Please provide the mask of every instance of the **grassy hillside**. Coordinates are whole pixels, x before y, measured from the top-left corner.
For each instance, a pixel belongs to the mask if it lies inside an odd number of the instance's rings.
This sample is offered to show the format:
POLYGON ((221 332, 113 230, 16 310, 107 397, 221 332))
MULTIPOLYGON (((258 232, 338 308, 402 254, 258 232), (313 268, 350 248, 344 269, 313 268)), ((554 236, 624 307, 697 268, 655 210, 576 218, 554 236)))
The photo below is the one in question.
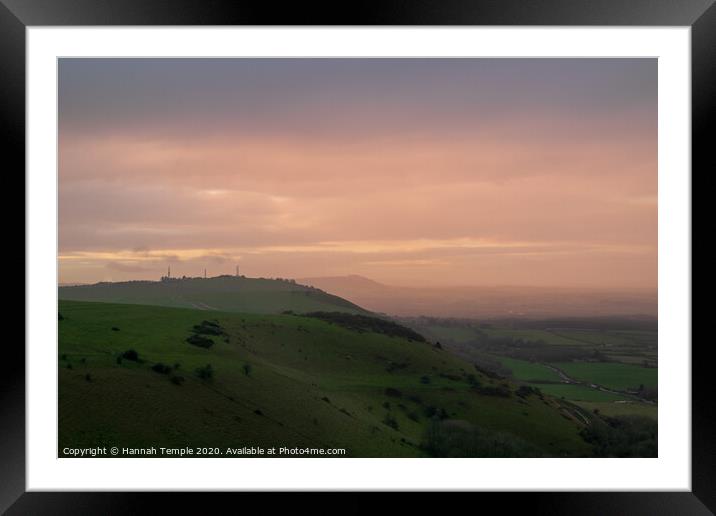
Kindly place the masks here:
POLYGON ((515 392, 515 385, 479 374, 472 365, 428 343, 351 328, 318 318, 293 315, 242 314, 203 310, 120 304, 59 301, 59 447, 117 446, 122 447, 225 447, 262 446, 345 448, 347 456, 370 457, 424 456, 438 450, 440 454, 520 454, 558 456, 589 456, 592 448, 578 435, 584 424, 564 402, 536 394, 515 392), (187 342, 192 335, 196 344, 209 343, 207 348, 187 342), (484 443, 489 441, 493 449, 485 451, 484 443))
POLYGON ((267 313, 280 313, 288 310, 300 313, 319 311, 338 311, 350 313, 368 313, 360 307, 346 300, 314 288, 283 280, 226 276, 209 278, 190 278, 159 282, 149 281, 136 281, 60 287, 59 298, 65 300, 154 305, 234 312, 267 313))

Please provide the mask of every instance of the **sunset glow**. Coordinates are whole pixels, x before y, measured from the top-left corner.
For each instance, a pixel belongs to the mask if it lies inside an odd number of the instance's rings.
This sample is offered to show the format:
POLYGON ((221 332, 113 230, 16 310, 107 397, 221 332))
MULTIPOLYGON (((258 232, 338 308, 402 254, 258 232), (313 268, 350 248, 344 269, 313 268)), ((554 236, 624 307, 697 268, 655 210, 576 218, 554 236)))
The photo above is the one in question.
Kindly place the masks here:
POLYGON ((245 275, 293 278, 358 274, 394 285, 522 285, 656 288, 657 278, 657 63, 646 59, 61 59, 59 69, 59 258, 61 283, 158 278, 170 265, 175 275, 233 274, 237 265, 245 275))

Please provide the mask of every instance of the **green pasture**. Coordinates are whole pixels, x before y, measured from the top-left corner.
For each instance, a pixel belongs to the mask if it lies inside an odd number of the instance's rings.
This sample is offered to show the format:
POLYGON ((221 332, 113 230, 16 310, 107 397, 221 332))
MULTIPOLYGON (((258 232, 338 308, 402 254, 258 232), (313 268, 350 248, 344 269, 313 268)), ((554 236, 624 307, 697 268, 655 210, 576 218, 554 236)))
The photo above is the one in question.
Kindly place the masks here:
POLYGON ((499 357, 500 362, 511 370, 514 378, 521 381, 551 381, 560 382, 561 378, 557 373, 543 364, 530 362, 521 360, 504 357, 499 357))
POLYGON ((658 370, 654 368, 646 368, 642 366, 611 362, 567 362, 554 364, 561 369, 569 376, 575 379, 600 385, 613 389, 622 390, 637 388, 642 384, 646 387, 657 387, 658 370))
POLYGON ((466 421, 491 431, 508 433, 533 445, 549 456, 586 456, 592 448, 579 437, 580 424, 563 416, 557 400, 530 396, 524 399, 514 394, 515 384, 482 376, 468 363, 427 343, 421 343, 374 333, 353 331, 318 319, 294 315, 248 314, 133 304, 117 304, 60 300, 59 309, 63 319, 59 321, 59 448, 102 446, 300 446, 345 448, 349 457, 413 457, 425 455, 420 445, 436 410, 445 418, 466 421), (210 337, 215 344, 206 349, 187 343, 193 327, 207 320, 217 322, 227 335, 210 337), (505 384, 511 394, 507 397, 479 393, 474 387, 475 381, 485 388, 505 384), (196 371, 210 363, 214 376, 203 380, 196 371), (121 358, 128 349, 138 352, 139 362, 121 358))

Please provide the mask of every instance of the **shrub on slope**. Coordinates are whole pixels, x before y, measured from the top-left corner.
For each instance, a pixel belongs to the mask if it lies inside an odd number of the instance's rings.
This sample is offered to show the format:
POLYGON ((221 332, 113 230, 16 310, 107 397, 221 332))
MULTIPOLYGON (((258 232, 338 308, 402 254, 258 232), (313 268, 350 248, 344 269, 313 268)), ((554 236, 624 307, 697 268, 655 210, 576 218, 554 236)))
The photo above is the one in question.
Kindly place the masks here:
POLYGON ((316 318, 339 325, 350 330, 361 332, 366 331, 397 337, 404 338, 412 341, 425 342, 426 340, 422 335, 411 329, 389 320, 363 315, 338 312, 311 312, 303 315, 316 318))

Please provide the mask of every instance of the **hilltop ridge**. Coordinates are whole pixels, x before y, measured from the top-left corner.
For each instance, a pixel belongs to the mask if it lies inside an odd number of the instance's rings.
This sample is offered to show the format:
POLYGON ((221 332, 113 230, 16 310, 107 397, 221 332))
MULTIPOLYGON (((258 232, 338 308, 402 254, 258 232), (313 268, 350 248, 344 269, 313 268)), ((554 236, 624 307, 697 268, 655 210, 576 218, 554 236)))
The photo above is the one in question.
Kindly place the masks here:
POLYGON ((224 275, 207 278, 165 278, 161 281, 147 281, 103 282, 90 285, 62 286, 58 288, 58 299, 67 300, 130 304, 139 304, 237 312, 274 314, 289 311, 301 313, 321 311, 366 314, 371 313, 356 304, 326 292, 319 288, 303 285, 287 279, 274 279, 224 275))

